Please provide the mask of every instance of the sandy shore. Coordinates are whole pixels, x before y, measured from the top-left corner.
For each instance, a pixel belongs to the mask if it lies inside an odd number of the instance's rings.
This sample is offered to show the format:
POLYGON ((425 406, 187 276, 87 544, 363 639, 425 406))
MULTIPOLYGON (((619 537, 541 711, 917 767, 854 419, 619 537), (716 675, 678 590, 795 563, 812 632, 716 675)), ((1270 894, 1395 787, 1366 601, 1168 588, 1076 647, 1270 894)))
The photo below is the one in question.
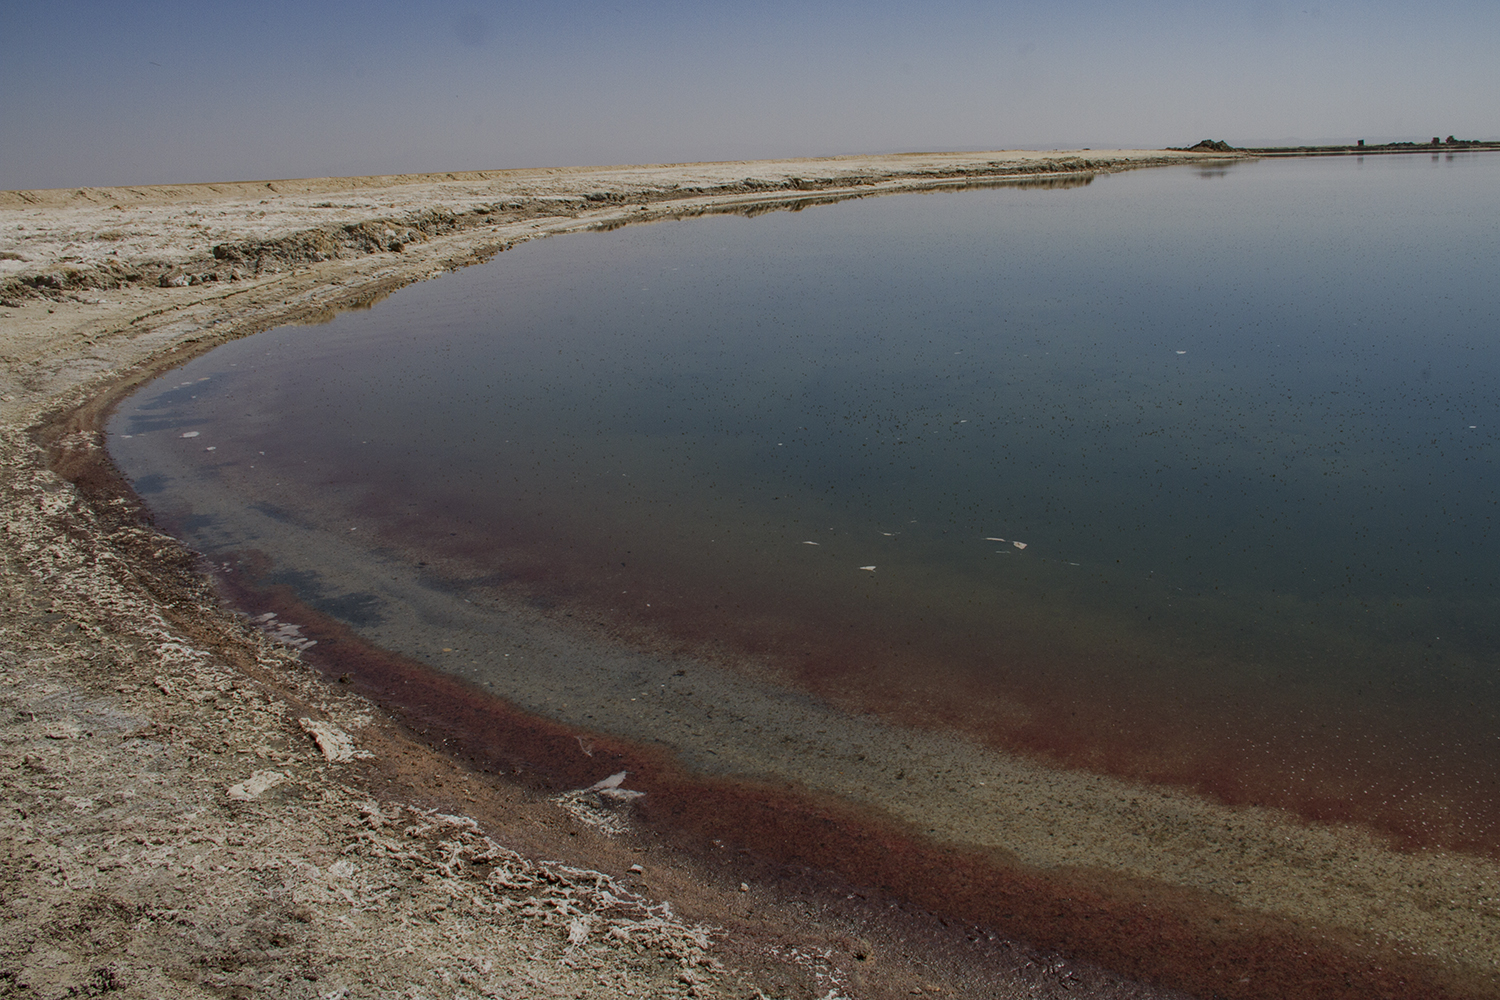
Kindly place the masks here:
MULTIPOLYGON (((152 529, 102 459, 98 421, 113 400, 161 368, 237 336, 322 316, 545 235, 711 212, 742 211, 950 185, 1050 179, 1205 158, 1152 151, 943 154, 0 193, 0 447, 4 447, 5 597, 0 617, 0 694, 11 709, 5 724, 4 918, 0 979, 23 996, 117 989, 128 995, 342 995, 665 996, 900 996, 923 990, 973 996, 1167 996, 1091 965, 976 930, 957 936, 936 916, 838 893, 836 876, 766 868, 764 880, 640 835, 609 836, 534 790, 465 764, 302 661, 293 635, 272 636, 219 607, 188 553, 152 529)), ((979 806, 956 812, 940 801, 892 795, 874 768, 860 780, 896 826, 919 824, 949 842, 1106 899, 1109 914, 1134 885, 1143 906, 1201 910, 1177 929, 1187 935, 1227 919, 1261 928, 1224 938, 1248 966, 1185 978, 1138 961, 1132 972, 1225 996, 1500 996, 1500 868, 1486 858, 1396 851, 1360 831, 1308 827, 1286 817, 1060 772, 939 741, 923 757, 974 788, 979 806), (1255 956, 1309 944, 1317 962, 1255 956), (1017 800, 1050 810, 1046 822, 1025 819, 1017 800), (1328 973, 1287 991, 1315 963, 1328 973)), ((834 771, 801 775, 813 790, 834 771)))

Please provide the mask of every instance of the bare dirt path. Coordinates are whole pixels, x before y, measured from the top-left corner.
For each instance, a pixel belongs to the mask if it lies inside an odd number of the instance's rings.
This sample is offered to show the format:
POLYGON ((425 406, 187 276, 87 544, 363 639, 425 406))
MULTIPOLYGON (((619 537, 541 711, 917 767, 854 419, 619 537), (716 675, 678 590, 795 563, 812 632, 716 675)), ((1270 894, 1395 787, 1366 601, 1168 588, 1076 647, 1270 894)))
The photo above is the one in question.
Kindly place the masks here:
POLYGON ((188 553, 153 529, 102 461, 98 417, 119 394, 175 361, 271 325, 310 320, 544 235, 630 222, 951 185, 1049 178, 1201 159, 1201 154, 1148 151, 943 154, 0 193, 0 523, 0 703, 0 992, 20 996, 729 996, 895 996, 924 991, 976 996, 1165 995, 1018 945, 1000 943, 985 965, 922 951, 920 918, 908 940, 860 937, 860 915, 817 916, 794 889, 728 884, 690 860, 606 836, 553 803, 427 749, 370 704, 320 677, 300 660, 296 637, 221 610, 188 553))

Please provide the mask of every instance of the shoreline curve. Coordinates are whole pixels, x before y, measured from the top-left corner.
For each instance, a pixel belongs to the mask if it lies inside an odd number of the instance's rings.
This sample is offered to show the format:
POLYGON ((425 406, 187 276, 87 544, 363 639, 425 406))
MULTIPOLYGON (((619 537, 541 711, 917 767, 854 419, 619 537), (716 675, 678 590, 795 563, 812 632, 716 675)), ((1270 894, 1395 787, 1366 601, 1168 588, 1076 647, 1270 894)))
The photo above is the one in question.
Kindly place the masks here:
MULTIPOLYGON (((772 210, 832 199, 976 184, 1061 181, 1090 173, 1226 159, 1223 154, 1089 151, 1085 153, 926 154, 747 163, 547 170, 49 192, 0 192, 0 221, 13 221, 0 244, 0 338, 8 364, 0 398, 7 477, 7 562, 18 568, 12 584, 30 607, 64 608, 85 634, 125 604, 188 631, 199 608, 163 608, 163 598, 206 593, 189 556, 141 526, 142 510, 121 482, 111 482, 99 428, 112 403, 148 377, 230 339, 287 323, 307 322, 371 301, 415 280, 480 261, 522 241, 560 233, 715 212, 772 210), (98 576, 60 592, 57 568, 38 554, 83 532, 98 576), (69 501, 54 512, 45 498, 60 495, 69 501), (110 576, 120 566, 130 567, 133 580, 110 576)), ((1407 995, 1495 996, 1494 962, 1464 956, 1473 938, 1456 950, 1419 958, 1404 944, 1385 956, 1420 981, 1380 982, 1407 995)), ((252 629, 219 622, 220 661, 235 642, 248 649, 262 640, 252 629)), ((17 612, 7 623, 26 650, 53 649, 35 631, 17 612)), ((1266 996, 1272 980, 1234 985, 1226 995, 1266 996)), ((1162 970, 1142 966, 1132 973, 1158 979, 1162 970)), ((1354 995, 1325 983, 1319 995, 1354 995)), ((1175 981, 1200 990, 1212 983, 1175 981)), ((28 666, 18 677, 41 676, 28 666)))

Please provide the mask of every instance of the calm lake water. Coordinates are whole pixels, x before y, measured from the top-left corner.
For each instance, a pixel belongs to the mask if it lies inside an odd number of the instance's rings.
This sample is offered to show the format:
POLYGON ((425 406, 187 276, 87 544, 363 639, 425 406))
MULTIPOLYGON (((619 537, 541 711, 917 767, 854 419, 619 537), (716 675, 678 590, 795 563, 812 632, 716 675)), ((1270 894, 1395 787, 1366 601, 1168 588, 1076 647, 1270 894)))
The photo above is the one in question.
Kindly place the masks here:
MULTIPOLYGON (((389 600, 321 561, 317 544, 272 544, 277 524, 367 545, 389 564, 421 568, 433 590, 496 611, 522 606, 632 647, 699 656, 799 687, 844 708, 921 726, 957 727, 997 746, 1129 777, 1186 784, 1230 801, 1286 806, 1313 817, 1365 821, 1416 840, 1500 851, 1500 280, 1500 156, 1423 155, 1262 162, 1130 172, 1067 189, 1003 188, 877 198, 751 218, 726 216, 546 239, 312 328, 282 328, 232 343, 165 375, 122 405, 110 426, 110 452, 167 525, 228 568, 232 553, 273 550, 274 580, 299 586, 311 604, 377 634, 389 600)), ((448 670, 439 638, 425 636, 405 650, 448 670)))

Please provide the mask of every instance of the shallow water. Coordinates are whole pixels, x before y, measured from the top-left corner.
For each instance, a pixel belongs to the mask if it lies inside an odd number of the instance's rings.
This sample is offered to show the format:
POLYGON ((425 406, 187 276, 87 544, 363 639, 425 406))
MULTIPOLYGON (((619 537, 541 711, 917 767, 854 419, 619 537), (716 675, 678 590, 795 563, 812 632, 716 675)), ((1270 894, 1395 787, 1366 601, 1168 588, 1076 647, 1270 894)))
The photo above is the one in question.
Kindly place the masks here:
MULTIPOLYGON (((543 240, 318 327, 277 329, 223 347, 168 374, 122 405, 110 426, 110 452, 162 519, 228 570, 252 550, 270 558, 263 582, 297 585, 304 600, 379 641, 570 722, 630 735, 656 731, 698 767, 718 767, 693 740, 695 719, 643 722, 628 700, 646 668, 624 658, 589 711, 578 710, 580 682, 517 637, 516 608, 620 647, 711 660, 898 723, 960 729, 989 745, 1119 775, 1188 785, 1226 799, 1369 823, 1415 841, 1500 851, 1500 693, 1496 687, 1500 585, 1496 432, 1500 427, 1498 157, 1417 155, 1160 169, 1106 177, 1072 190, 1003 189, 889 197, 748 218, 720 217, 543 240)), ((748 772, 775 770, 773 751, 745 751, 748 772)))

